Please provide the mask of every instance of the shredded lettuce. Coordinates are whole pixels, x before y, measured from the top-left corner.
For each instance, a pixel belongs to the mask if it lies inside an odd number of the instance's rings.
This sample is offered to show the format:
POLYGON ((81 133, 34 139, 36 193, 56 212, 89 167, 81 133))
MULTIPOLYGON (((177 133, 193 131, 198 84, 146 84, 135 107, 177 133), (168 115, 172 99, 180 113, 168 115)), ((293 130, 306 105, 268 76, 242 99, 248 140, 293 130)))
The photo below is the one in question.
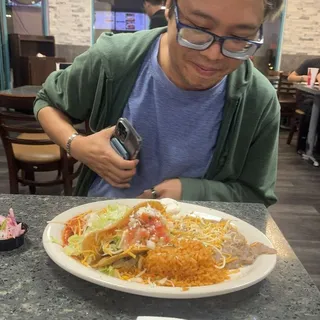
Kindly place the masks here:
POLYGON ((110 244, 110 248, 115 251, 116 250, 120 249, 120 244, 121 238, 120 236, 117 236, 113 237, 113 238, 110 244))
POLYGON ((99 271, 113 277, 116 277, 117 275, 116 268, 115 270, 112 266, 108 266, 106 267, 99 270, 99 271))
MULTIPOLYGON (((85 229, 83 235, 74 235, 70 236, 68 240, 68 244, 62 250, 69 256, 79 256, 83 253, 82 250, 82 243, 86 235, 92 232, 104 229, 109 225, 114 223, 122 218, 126 213, 129 207, 124 205, 109 205, 109 206, 87 216, 87 221, 85 229)), ((120 243, 121 239, 120 237, 116 236, 113 240, 114 251, 116 251, 120 243)))
POLYGON ((68 238, 68 245, 63 248, 63 251, 69 256, 80 256, 82 253, 82 244, 84 237, 85 236, 74 235, 68 238))
POLYGON ((85 234, 95 231, 100 230, 117 221, 121 219, 125 214, 129 208, 127 207, 129 206, 121 205, 110 205, 105 208, 89 216, 87 224, 87 228, 85 232, 85 234))
POLYGON ((62 245, 61 241, 60 241, 56 238, 52 236, 50 238, 51 242, 59 245, 62 245))

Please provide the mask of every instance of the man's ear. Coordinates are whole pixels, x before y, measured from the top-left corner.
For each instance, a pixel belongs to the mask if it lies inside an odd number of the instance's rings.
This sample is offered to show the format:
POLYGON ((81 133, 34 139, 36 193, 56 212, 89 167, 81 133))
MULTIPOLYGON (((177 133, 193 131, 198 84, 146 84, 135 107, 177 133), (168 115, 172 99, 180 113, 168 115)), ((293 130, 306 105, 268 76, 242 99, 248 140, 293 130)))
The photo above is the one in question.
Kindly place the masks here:
POLYGON ((172 5, 172 0, 167 0, 166 3, 165 16, 167 21, 169 21, 170 17, 169 16, 170 8, 172 5))
POLYGON ((169 20, 169 10, 167 7, 165 10, 165 17, 168 22, 169 20))

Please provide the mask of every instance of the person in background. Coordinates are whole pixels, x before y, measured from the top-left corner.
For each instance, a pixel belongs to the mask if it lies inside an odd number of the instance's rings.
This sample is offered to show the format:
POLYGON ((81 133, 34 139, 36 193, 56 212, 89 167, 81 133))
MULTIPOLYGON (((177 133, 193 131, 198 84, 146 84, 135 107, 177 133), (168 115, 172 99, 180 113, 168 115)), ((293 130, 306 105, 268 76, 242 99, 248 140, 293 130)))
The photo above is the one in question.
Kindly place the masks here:
POLYGON ((148 199, 171 198, 177 200, 241 202, 262 203, 269 206, 277 201, 274 190, 277 174, 277 162, 280 115, 280 107, 276 92, 267 78, 254 67, 250 59, 263 43, 263 23, 277 14, 283 5, 283 0, 200 0, 167 0, 165 12, 169 28, 159 28, 128 34, 113 35, 103 34, 94 46, 78 57, 68 69, 52 73, 46 81, 35 102, 34 112, 43 128, 52 140, 63 148, 74 158, 84 164, 74 193, 79 196, 98 196, 108 198, 144 198, 148 199), (110 140, 115 130, 114 126, 120 117, 127 118, 143 139, 139 159, 125 160, 113 150, 110 140), (92 134, 85 136, 79 134, 72 124, 88 121, 92 134))
POLYGON ((162 0, 144 0, 144 9, 150 19, 150 22, 149 29, 155 29, 153 28, 163 27, 167 26, 168 23, 166 17, 165 18, 164 1, 162 0))
MULTIPOLYGON (((312 94, 309 94, 305 92, 299 91, 297 93, 297 105, 299 109, 303 111, 304 114, 300 117, 300 121, 298 133, 297 152, 301 154, 306 151, 306 144, 311 114, 313 103, 314 98, 312 94)), ((307 82, 308 78, 308 68, 319 68, 319 72, 317 78, 318 83, 320 83, 320 58, 319 58, 305 60, 294 72, 293 70, 288 77, 288 81, 293 82, 307 82)), ((318 123, 318 136, 319 134, 320 127, 318 123)), ((319 149, 319 144, 317 144, 317 149, 319 149)))
MULTIPOLYGON (((304 61, 295 71, 291 72, 289 76, 288 77, 288 81, 293 82, 307 82, 308 78, 308 68, 319 68, 319 72, 320 71, 320 58, 317 58, 313 59, 309 59, 304 61)), ((320 73, 318 73, 317 78, 317 80, 320 84, 320 73)))

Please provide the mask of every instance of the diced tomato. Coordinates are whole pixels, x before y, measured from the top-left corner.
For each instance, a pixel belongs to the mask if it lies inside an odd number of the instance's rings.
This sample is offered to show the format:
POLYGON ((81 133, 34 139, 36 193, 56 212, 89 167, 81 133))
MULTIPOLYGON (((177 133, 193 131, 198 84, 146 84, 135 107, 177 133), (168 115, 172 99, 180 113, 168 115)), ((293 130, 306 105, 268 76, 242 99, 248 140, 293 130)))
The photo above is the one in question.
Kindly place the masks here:
POLYGON ((139 219, 139 220, 145 224, 147 224, 151 222, 152 221, 152 217, 146 213, 142 213, 139 219))
POLYGON ((151 239, 156 242, 160 240, 166 244, 169 240, 169 233, 167 227, 163 223, 160 218, 150 215, 146 213, 142 213, 139 217, 140 225, 133 228, 129 229, 125 241, 127 246, 131 245, 138 242, 145 244, 147 240, 151 239))
POLYGON ((135 236, 135 229, 130 229, 132 230, 129 230, 126 236, 125 240, 128 245, 132 244, 135 236))
POLYGON ((72 231, 71 227, 67 226, 63 231, 63 234, 62 238, 63 242, 63 246, 64 246, 68 245, 68 241, 69 237, 71 237, 73 235, 73 231, 72 231))
POLYGON ((63 245, 67 245, 68 243, 68 239, 73 235, 78 234, 76 235, 81 235, 83 231, 83 228, 85 224, 85 220, 78 216, 76 216, 68 221, 63 231, 62 236, 63 245))
POLYGON ((139 239, 148 239, 150 236, 150 232, 145 228, 140 228, 136 233, 136 237, 139 239))

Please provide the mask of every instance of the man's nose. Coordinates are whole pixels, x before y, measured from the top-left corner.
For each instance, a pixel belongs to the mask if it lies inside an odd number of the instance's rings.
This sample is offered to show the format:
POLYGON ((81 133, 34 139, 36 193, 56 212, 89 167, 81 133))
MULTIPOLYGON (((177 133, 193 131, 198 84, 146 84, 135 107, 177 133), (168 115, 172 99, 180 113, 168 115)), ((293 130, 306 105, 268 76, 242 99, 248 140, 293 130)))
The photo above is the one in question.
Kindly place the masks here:
POLYGON ((215 41, 209 48, 203 51, 201 51, 201 55, 205 56, 208 60, 220 60, 224 57, 221 52, 221 45, 222 45, 219 41, 215 41))

